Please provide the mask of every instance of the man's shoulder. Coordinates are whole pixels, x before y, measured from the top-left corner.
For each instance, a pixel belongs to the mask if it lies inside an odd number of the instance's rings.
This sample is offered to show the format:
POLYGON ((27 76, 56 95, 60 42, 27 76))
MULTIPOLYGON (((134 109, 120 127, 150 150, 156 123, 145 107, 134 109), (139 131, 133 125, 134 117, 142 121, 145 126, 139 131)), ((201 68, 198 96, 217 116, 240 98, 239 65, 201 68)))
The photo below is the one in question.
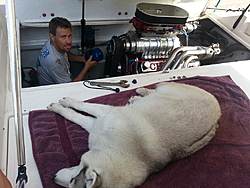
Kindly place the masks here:
POLYGON ((55 53, 53 49, 52 44, 50 44, 50 40, 47 40, 44 45, 40 51, 39 58, 40 61, 44 61, 47 62, 45 61, 53 62, 60 58, 57 53, 55 53))

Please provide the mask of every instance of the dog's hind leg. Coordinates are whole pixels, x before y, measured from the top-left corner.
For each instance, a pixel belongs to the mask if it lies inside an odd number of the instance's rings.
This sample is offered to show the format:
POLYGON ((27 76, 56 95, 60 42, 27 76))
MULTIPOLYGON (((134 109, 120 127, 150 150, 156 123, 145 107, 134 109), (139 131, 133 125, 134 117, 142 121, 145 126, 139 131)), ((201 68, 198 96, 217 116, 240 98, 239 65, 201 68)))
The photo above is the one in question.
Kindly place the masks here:
POLYGON ((155 90, 144 88, 138 88, 137 90, 136 88, 136 93, 142 96, 146 96, 155 91, 155 90))
POLYGON ((143 97, 146 96, 155 91, 156 90, 153 90, 145 88, 138 88, 137 90, 136 88, 136 93, 141 96, 132 96, 128 101, 129 104, 135 103, 134 102, 139 100, 143 97))
POLYGON ((79 125, 83 128, 89 132, 91 131, 92 127, 93 123, 94 125, 94 120, 95 118, 89 116, 85 116, 79 113, 78 113, 72 109, 64 107, 61 105, 56 103, 52 103, 48 107, 47 106, 48 110, 52 111, 61 115, 67 119, 79 125))
POLYGON ((104 115, 105 113, 109 112, 110 108, 112 108, 112 106, 99 104, 92 103, 88 103, 80 101, 78 101, 74 99, 68 97, 64 97, 58 102, 61 104, 66 107, 70 107, 75 109, 81 111, 85 112, 89 114, 97 117, 98 116, 104 115))
POLYGON ((136 88, 136 93, 141 96, 132 96, 128 101, 129 104, 135 103, 134 102, 139 100, 143 97, 148 95, 154 91, 155 90, 151 90, 146 88, 138 88, 137 90, 136 88))
POLYGON ((142 97, 140 96, 132 96, 128 101, 129 104, 131 104, 135 102, 136 101, 140 100, 142 97))

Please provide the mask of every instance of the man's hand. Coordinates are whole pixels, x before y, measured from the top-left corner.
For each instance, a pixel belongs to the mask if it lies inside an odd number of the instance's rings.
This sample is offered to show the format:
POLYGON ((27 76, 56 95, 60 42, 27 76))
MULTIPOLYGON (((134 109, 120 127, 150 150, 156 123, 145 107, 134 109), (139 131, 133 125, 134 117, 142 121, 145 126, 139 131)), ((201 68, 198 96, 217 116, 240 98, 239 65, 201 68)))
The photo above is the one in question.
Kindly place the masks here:
POLYGON ((90 56, 90 58, 85 62, 85 66, 84 67, 77 77, 76 78, 72 80, 72 82, 83 81, 84 79, 85 74, 87 73, 90 68, 97 65, 99 63, 96 61, 92 61, 92 56, 90 56))
POLYGON ((90 69, 92 67, 97 65, 98 63, 98 61, 92 61, 92 54, 89 59, 86 61, 85 65, 86 69, 90 69))

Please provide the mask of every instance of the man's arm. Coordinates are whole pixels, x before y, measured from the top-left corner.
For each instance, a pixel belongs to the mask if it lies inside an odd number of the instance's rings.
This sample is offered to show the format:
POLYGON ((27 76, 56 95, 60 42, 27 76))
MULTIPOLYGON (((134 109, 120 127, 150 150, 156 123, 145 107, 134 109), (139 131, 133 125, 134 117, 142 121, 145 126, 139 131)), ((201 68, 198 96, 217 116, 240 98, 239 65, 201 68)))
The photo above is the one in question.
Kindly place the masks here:
POLYGON ((68 57, 69 61, 77 62, 81 62, 85 63, 86 61, 84 55, 76 55, 70 52, 67 52, 68 57))
POLYGON ((92 61, 92 56, 90 56, 90 57, 86 62, 84 67, 80 73, 79 73, 77 77, 72 80, 72 82, 83 81, 86 74, 90 68, 96 65, 97 65, 98 62, 96 61, 92 61))

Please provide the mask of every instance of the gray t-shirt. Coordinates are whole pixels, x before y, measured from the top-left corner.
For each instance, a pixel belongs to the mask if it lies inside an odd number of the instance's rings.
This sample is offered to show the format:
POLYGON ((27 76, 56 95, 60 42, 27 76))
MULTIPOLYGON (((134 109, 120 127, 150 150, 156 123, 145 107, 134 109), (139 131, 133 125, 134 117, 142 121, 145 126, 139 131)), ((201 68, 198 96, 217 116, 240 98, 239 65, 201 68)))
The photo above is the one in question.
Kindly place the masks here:
POLYGON ((71 81, 72 81, 72 76, 69 70, 70 66, 68 59, 67 53, 61 54, 63 53, 58 52, 55 47, 51 44, 50 39, 45 42, 45 43, 42 49, 41 50, 38 58, 37 69, 39 81, 41 85, 57 84, 62 83, 67 83, 71 81))

